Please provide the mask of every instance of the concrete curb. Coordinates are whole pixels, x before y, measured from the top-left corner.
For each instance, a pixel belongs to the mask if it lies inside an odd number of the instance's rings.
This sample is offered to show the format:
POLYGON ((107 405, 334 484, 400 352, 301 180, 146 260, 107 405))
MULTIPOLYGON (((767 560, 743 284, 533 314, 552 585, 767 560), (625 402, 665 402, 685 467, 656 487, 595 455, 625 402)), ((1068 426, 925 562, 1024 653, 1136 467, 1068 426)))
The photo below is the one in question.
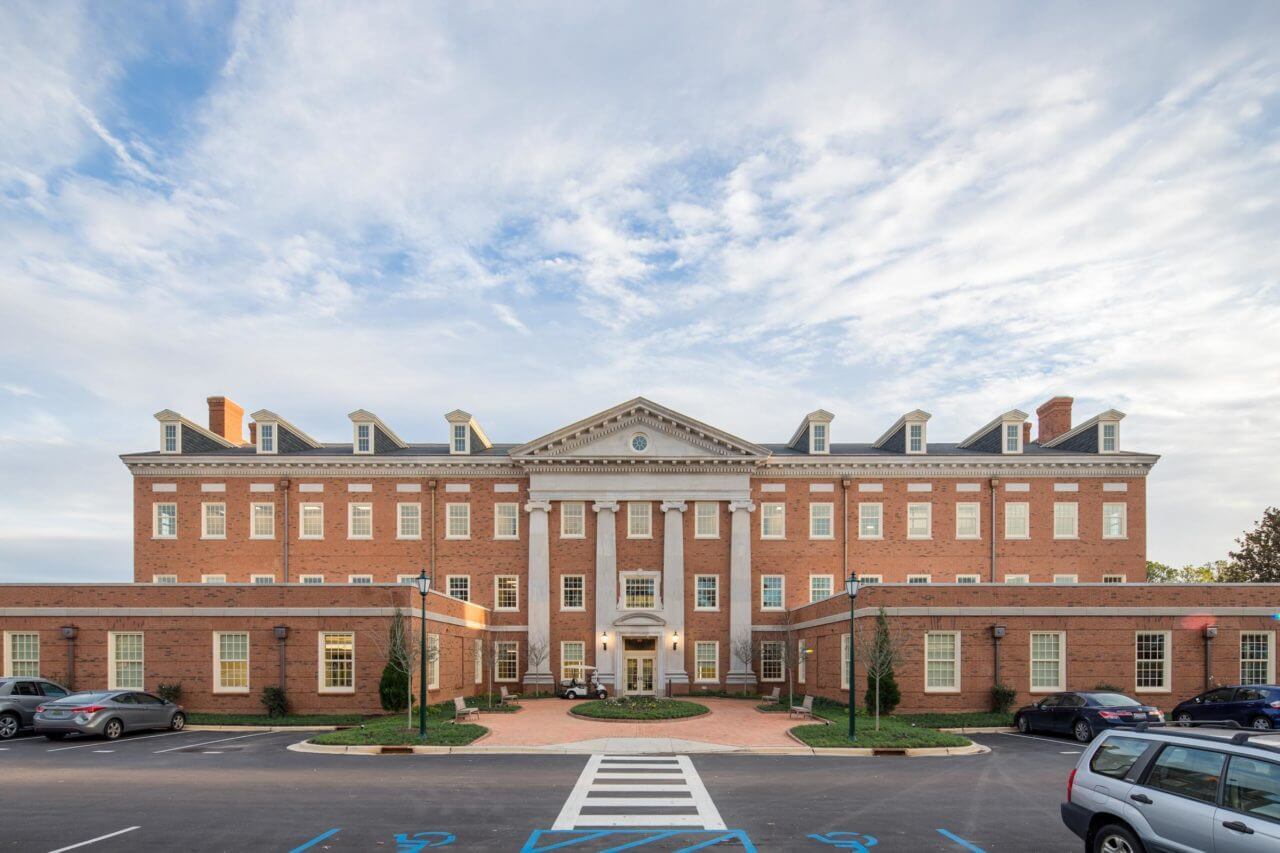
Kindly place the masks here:
POLYGON ((993 726, 991 727, 971 727, 943 728, 937 729, 941 732, 959 734, 977 734, 1017 732, 1016 727, 1008 726, 1010 727, 993 726))

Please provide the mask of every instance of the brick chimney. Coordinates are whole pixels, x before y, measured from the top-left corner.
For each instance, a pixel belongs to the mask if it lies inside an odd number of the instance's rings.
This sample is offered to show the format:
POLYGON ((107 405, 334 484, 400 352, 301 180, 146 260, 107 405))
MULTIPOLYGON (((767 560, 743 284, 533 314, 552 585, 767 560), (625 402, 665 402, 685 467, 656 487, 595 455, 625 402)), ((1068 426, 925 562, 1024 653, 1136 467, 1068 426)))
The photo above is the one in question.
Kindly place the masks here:
POLYGON ((1025 449, 1032 441, 1032 423, 1028 420, 1023 422, 1022 427, 1022 444, 1025 449))
POLYGON ((243 421, 244 411, 242 407, 222 395, 207 398, 209 416, 208 420, 209 430, 236 445, 244 445, 243 430, 243 421))
POLYGON ((1043 444, 1069 431, 1072 425, 1072 414, 1073 398, 1066 396, 1055 396, 1037 408, 1038 428, 1037 442, 1043 444))

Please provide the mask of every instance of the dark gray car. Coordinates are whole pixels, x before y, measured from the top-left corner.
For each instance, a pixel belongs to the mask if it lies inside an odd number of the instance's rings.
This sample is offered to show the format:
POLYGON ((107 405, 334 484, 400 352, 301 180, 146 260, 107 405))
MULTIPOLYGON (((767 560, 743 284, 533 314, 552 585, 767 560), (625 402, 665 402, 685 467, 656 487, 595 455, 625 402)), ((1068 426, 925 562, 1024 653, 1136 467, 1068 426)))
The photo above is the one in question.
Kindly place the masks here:
POLYGON ((0 677, 0 741, 12 738, 22 730, 32 727, 35 710, 41 703, 66 697, 69 693, 66 689, 54 682, 39 677, 0 677))
POLYGON ((127 732, 157 729, 182 730, 186 724, 186 716, 182 707, 152 694, 139 691, 105 691, 75 694, 39 705, 34 717, 35 731, 54 741, 72 733, 102 736, 112 741, 127 732))

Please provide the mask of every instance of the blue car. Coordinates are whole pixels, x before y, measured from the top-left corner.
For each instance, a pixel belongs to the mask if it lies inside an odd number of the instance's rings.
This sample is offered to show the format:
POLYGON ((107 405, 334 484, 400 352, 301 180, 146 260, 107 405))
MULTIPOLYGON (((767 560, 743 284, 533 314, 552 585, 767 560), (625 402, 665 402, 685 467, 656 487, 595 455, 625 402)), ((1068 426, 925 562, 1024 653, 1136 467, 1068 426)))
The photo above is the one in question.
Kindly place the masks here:
POLYGON ((1038 702, 1019 709, 1015 715, 1015 725, 1021 733, 1046 732, 1072 735, 1080 743, 1089 743, 1100 730, 1120 726, 1131 726, 1139 722, 1163 723, 1163 716, 1159 709, 1118 693, 1102 691, 1053 693, 1038 702))
POLYGON ((1185 722, 1206 720, 1217 721, 1233 721, 1242 726, 1260 729, 1280 728, 1280 685, 1240 685, 1215 688, 1177 705, 1170 716, 1174 721, 1185 722))

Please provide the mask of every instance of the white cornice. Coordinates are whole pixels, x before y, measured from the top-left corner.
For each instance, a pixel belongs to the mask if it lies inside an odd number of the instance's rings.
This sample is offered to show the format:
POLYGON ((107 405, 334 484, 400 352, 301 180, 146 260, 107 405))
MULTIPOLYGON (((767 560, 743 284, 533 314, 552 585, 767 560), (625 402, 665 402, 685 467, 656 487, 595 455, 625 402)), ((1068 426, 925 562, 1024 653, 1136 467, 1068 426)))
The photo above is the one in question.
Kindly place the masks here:
POLYGON ((134 476, 221 476, 244 477, 429 477, 449 476, 466 477, 523 477, 527 473, 504 458, 488 463, 469 457, 447 457, 441 461, 419 459, 379 463, 362 456, 353 461, 350 456, 342 459, 290 462, 274 457, 265 459, 252 457, 241 463, 217 458, 202 462, 156 455, 123 460, 134 476))

